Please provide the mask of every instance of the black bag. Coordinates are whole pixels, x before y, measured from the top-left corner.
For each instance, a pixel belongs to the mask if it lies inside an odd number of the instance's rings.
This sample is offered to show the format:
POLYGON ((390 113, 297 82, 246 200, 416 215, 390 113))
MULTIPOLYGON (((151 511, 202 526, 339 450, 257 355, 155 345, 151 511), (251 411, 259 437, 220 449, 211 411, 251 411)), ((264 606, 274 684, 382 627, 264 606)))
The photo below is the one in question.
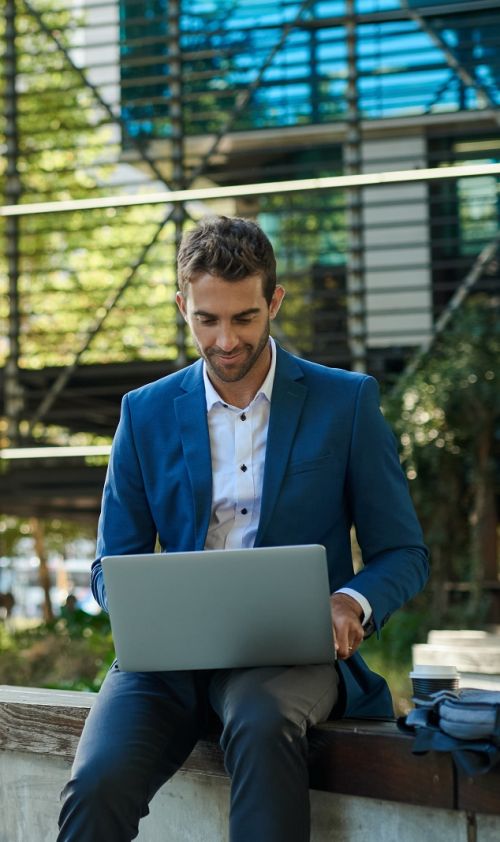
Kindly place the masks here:
POLYGON ((397 721, 401 730, 414 733, 415 739, 412 750, 414 754, 422 754, 432 750, 451 753, 458 767, 468 775, 484 774, 496 765, 500 760, 500 692, 475 689, 464 689, 458 692, 440 691, 432 694, 427 702, 418 700, 417 707, 406 716, 397 721))

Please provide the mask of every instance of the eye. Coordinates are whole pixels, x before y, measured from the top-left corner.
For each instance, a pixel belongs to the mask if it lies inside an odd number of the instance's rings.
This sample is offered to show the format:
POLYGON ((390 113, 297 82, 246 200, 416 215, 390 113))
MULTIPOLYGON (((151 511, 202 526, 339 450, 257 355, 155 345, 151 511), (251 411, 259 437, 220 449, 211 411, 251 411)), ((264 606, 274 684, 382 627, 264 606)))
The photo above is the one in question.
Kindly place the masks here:
POLYGON ((198 320, 201 325, 208 326, 216 324, 216 320, 212 318, 199 318, 198 320))
POLYGON ((247 316, 245 317, 238 317, 236 320, 238 324, 248 324, 252 321, 252 317, 247 316))

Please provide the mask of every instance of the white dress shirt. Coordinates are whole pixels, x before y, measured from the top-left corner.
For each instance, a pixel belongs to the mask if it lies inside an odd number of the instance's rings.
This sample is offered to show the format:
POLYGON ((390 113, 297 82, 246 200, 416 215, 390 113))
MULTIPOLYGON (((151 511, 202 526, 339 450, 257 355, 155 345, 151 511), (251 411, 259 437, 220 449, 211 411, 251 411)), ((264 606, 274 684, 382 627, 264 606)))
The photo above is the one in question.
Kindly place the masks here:
MULTIPOLYGON (((212 511, 204 549, 252 548, 254 544, 260 517, 265 457, 271 398, 276 368, 276 348, 274 340, 270 337, 271 363, 267 376, 250 404, 243 409, 229 405, 218 394, 209 378, 205 362, 203 369, 212 465, 212 511)), ((338 591, 352 596, 363 607, 365 624, 370 618, 372 611, 367 598, 350 588, 343 588, 338 591)))

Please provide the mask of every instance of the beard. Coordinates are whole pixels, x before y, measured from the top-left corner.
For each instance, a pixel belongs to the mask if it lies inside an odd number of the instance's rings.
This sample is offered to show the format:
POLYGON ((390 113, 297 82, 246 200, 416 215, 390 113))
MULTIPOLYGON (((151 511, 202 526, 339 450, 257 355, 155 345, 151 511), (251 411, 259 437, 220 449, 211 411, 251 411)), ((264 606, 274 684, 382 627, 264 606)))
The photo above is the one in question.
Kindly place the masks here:
POLYGON ((270 323, 268 322, 256 345, 244 344, 237 347, 238 359, 234 365, 220 363, 222 359, 229 359, 236 353, 232 350, 231 354, 226 354, 215 347, 204 351, 195 339, 195 344, 200 355, 205 360, 209 373, 213 375, 221 381, 228 383, 238 382, 244 378, 251 370, 254 367, 268 343, 270 334, 270 323))

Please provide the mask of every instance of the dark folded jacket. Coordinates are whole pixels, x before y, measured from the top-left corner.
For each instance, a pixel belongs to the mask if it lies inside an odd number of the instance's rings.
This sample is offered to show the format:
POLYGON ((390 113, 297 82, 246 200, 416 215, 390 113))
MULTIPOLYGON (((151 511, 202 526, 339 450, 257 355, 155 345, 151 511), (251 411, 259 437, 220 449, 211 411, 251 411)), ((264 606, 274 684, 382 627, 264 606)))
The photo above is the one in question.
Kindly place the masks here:
POLYGON ((440 691, 431 695, 428 701, 415 700, 417 707, 406 716, 398 719, 398 726, 403 730, 414 734, 415 738, 412 750, 414 754, 422 754, 431 750, 451 753, 459 769, 471 776, 486 773, 500 761, 500 692, 475 689, 464 689, 456 693, 449 691, 440 691))

